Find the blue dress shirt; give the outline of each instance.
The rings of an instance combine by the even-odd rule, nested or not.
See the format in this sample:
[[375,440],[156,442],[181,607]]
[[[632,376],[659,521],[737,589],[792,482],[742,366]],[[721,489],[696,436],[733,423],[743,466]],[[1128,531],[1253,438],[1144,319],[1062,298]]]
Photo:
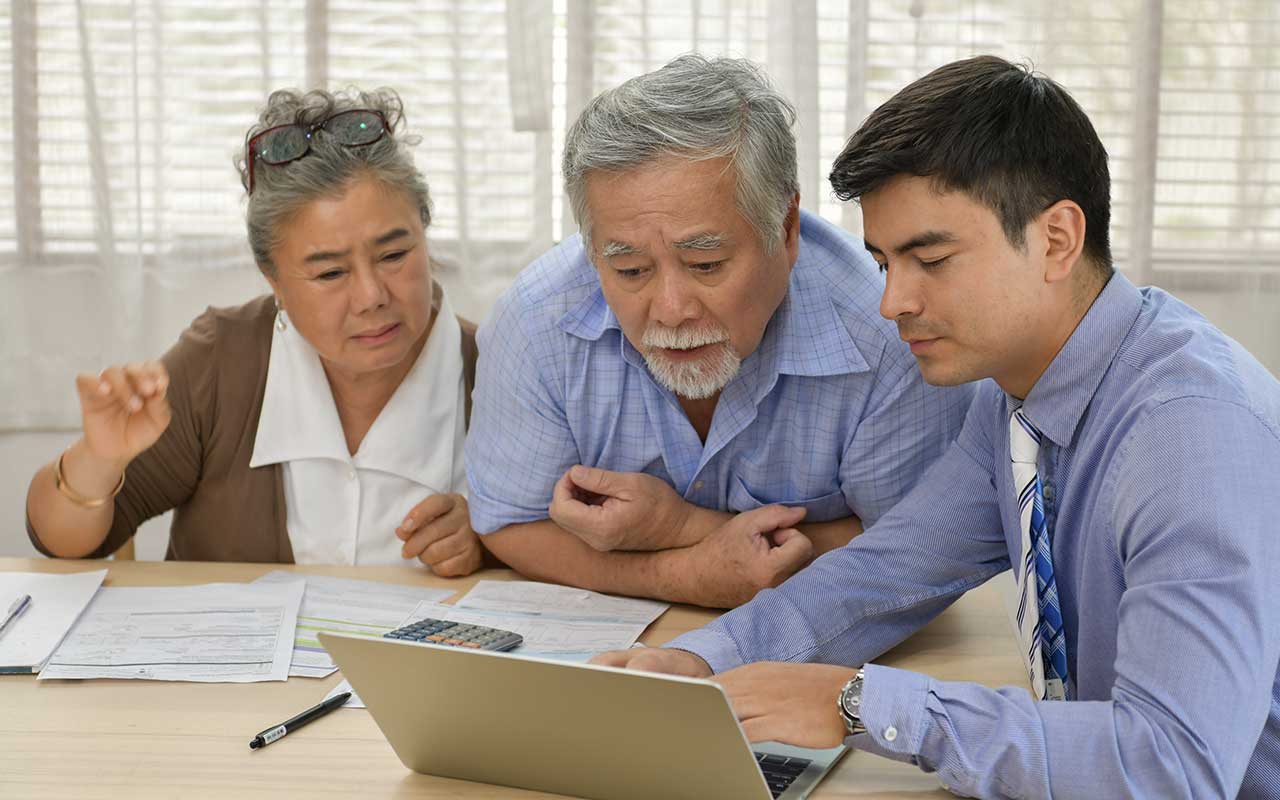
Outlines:
[[[1040,460],[1072,682],[1066,702],[1035,702],[1026,690],[940,682],[916,673],[867,665],[862,710],[868,733],[852,738],[853,745],[934,770],[956,792],[985,797],[1053,798],[1259,798],[1280,796],[1280,490],[1280,385],[1252,356],[1187,306],[1157,288],[1139,290],[1117,273],[1025,400],[1024,411],[1044,436]],[[863,664],[910,635],[960,595],[1021,560],[1019,520],[1008,453],[1010,400],[993,382],[984,381],[958,440],[903,501],[862,536],[708,626],[669,643],[702,655],[716,671],[759,660]]]
[[784,299],[770,321],[758,348],[744,358],[738,375],[721,391],[705,447],[673,394],[654,380],[637,350],[627,341],[604,299],[597,274],[576,235],[525,268],[478,333],[480,356],[466,456],[472,526],[482,534],[510,525],[546,519],[555,483],[574,464],[656,475],[696,506],[739,513],[770,503],[805,506],[809,523],[857,515],[868,526],[899,501],[959,433],[972,393],[971,387],[935,388],[924,383],[894,325],[877,314],[884,281],[862,245],[835,226],[802,211],[799,253]]

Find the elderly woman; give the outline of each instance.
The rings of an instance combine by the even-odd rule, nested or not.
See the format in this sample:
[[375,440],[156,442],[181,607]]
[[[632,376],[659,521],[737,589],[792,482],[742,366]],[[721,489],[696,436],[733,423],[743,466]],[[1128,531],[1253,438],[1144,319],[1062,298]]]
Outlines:
[[369,93],[275,92],[247,137],[244,160],[237,162],[247,194],[248,243],[272,293],[235,308],[206,310],[160,360],[114,366],[76,379],[83,419],[83,437],[31,479],[27,505],[29,535],[41,552],[62,557],[104,556],[128,541],[142,521],[174,508],[167,558],[267,562],[387,564],[415,558],[443,576],[468,574],[480,566],[484,552],[469,525],[462,451],[476,352],[473,326],[455,317],[441,288],[432,281],[425,234],[431,216],[428,189],[401,134],[402,104],[393,91]]

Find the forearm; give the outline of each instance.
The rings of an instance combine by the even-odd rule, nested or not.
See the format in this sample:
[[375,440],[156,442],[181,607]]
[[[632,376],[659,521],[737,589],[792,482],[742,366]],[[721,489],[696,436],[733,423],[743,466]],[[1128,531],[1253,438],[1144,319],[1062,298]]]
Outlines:
[[803,524],[796,527],[807,536],[813,544],[816,556],[843,547],[864,530],[859,517],[851,516],[826,522]]
[[[57,557],[77,558],[86,556],[96,550],[106,538],[114,518],[114,504],[109,501],[95,508],[87,508],[74,502],[56,489],[52,461],[39,469],[31,481],[27,498],[27,516],[42,545]],[[119,481],[126,465],[103,462],[90,453],[81,438],[64,454],[62,464],[63,478],[67,485],[83,496],[91,498],[107,498]]]
[[685,548],[641,552],[619,551],[603,552],[595,550],[551,521],[544,521],[512,525],[482,537],[486,549],[508,566],[531,579],[577,586],[595,591],[698,605],[715,605],[703,590],[691,549]]
[[[1207,741],[1203,731],[1159,704],[1116,691],[1111,700],[1090,702],[1037,701],[1022,687],[989,688],[975,684],[940,682],[918,674],[868,664],[862,699],[862,718],[869,732],[854,741],[858,747],[899,761],[913,760],[928,771],[937,771],[942,781],[960,792],[977,797],[1092,797],[1235,798],[1245,761],[1257,738],[1256,726]],[[1223,751],[1234,749],[1246,753],[1236,769],[1228,768]],[[895,731],[892,741],[883,734],[890,729]]]

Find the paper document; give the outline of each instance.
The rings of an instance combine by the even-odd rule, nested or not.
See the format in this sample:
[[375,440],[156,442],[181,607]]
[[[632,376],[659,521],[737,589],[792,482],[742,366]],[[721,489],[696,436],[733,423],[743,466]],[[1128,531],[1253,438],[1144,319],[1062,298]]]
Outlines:
[[19,572],[0,572],[0,612],[9,608],[14,599],[25,594],[31,597],[30,605],[0,635],[0,673],[27,673],[38,672],[84,610],[104,580],[108,570],[66,574],[54,574]]
[[[670,606],[664,603],[611,596],[570,587],[534,582],[479,581],[455,606],[423,603],[410,616],[413,620],[430,617],[512,631],[524,636],[524,642],[510,653],[558,660],[583,662],[601,651],[627,648],[635,642],[647,626]],[[344,680],[327,697],[353,689]],[[355,692],[345,707],[365,707]]]
[[481,580],[457,603],[457,607],[511,613],[522,613],[588,621],[643,623],[645,627],[670,607],[666,604],[655,601],[614,596],[561,585],[524,581],[501,581]]
[[205,682],[249,682],[287,679],[297,618],[304,589],[303,580],[263,584],[210,584],[180,587],[130,587],[102,589],[50,659],[39,678],[125,678]]
[[[421,602],[448,599],[454,590],[416,587],[370,581],[308,575],[294,639],[290,676],[325,677],[338,668],[316,638],[321,631],[378,637],[412,620],[410,616]],[[255,585],[295,581],[304,576],[297,573],[277,570],[256,579]]]

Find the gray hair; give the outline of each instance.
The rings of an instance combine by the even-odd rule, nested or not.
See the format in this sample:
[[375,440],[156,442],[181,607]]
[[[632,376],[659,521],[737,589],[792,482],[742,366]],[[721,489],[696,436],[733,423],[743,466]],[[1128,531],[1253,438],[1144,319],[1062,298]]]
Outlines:
[[677,58],[658,70],[629,80],[591,100],[567,134],[562,164],[565,188],[585,241],[590,242],[590,222],[586,201],[585,181],[591,171],[621,172],[673,156],[696,161],[727,157],[735,169],[737,208],[753,226],[767,252],[773,253],[781,240],[781,227],[798,187],[795,138],[791,130],[796,118],[795,107],[774,89],[762,71],[750,61],[688,54]]
[[[284,165],[272,166],[260,162],[254,166],[253,191],[248,197],[246,216],[249,245],[261,272],[273,278],[276,268],[269,254],[279,242],[280,227],[306,205],[316,199],[338,195],[358,176],[369,175],[391,188],[399,190],[418,205],[424,229],[431,221],[429,190],[424,176],[414,165],[411,148],[419,138],[395,133],[404,121],[403,104],[396,91],[385,87],[368,92],[352,89],[336,92],[314,90],[304,93],[288,88],[271,93],[257,123],[246,132],[245,144],[261,132],[278,125],[295,124],[309,128],[338,113],[358,108],[380,112],[388,124],[384,137],[369,145],[352,147],[339,144],[318,131],[311,137],[308,155]],[[244,149],[235,161],[247,193],[249,185],[247,153]]]

